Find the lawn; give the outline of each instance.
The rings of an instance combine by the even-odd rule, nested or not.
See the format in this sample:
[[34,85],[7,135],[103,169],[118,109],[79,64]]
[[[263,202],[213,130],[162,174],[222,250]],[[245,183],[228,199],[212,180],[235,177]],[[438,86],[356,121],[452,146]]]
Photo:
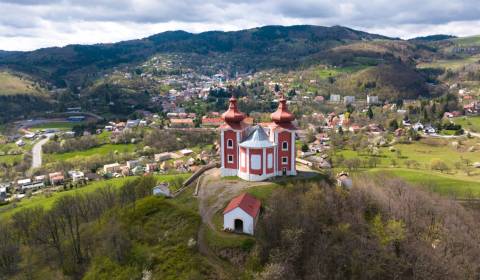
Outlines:
[[[0,219],[4,219],[9,217],[16,212],[26,208],[43,207],[46,209],[50,208],[57,199],[64,196],[68,195],[83,194],[91,192],[109,185],[115,188],[119,188],[121,186],[126,182],[130,180],[133,180],[137,177],[128,177],[124,178],[119,178],[113,179],[106,181],[99,181],[91,183],[86,186],[76,189],[59,192],[52,193],[51,195],[42,195],[34,196],[31,198],[25,198],[16,204],[16,205],[13,209],[11,204],[6,205],[0,207]],[[176,177],[180,176],[184,179],[188,178],[191,174],[177,174],[173,175],[156,175],[157,181],[170,182],[174,181]]]
[[480,116],[461,116],[463,117],[458,117],[453,119],[453,122],[460,125],[465,129],[469,131],[476,132],[480,132]]
[[388,173],[401,178],[411,183],[431,191],[444,195],[455,196],[459,198],[465,198],[471,196],[480,197],[480,181],[470,181],[457,179],[454,176],[431,171],[425,171],[406,169],[401,168],[395,169],[391,169],[373,169],[372,173],[384,172],[388,172]]
[[86,150],[82,151],[77,151],[65,153],[46,154],[45,158],[47,162],[60,161],[75,158],[87,157],[95,155],[106,155],[110,153],[114,153],[116,151],[119,153],[129,153],[134,152],[136,148],[136,144],[104,144],[104,145]]

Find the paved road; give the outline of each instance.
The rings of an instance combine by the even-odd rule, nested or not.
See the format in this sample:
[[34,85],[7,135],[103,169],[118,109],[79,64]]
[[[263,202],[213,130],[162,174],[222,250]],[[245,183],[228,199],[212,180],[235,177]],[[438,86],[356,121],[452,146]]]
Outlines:
[[41,139],[39,142],[35,143],[32,149],[32,164],[31,166],[32,170],[38,168],[40,168],[42,165],[42,146],[50,140],[48,139],[54,135],[52,134],[46,134],[47,138]]

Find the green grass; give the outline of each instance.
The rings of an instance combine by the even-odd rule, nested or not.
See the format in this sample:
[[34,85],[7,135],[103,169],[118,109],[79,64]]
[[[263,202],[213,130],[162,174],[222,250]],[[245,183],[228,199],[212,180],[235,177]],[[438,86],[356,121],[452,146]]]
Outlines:
[[460,125],[465,129],[469,131],[476,132],[480,132],[480,116],[461,116],[463,117],[458,117],[453,120],[455,124],[459,124]]
[[[400,150],[401,154],[400,158],[397,157],[397,153],[389,151],[389,148],[379,148],[382,152],[380,159],[381,161],[378,167],[390,167],[392,158],[400,165],[404,165],[405,160],[414,160],[421,164],[420,169],[426,169],[425,164],[429,165],[432,159],[435,158],[442,160],[448,165],[452,167],[454,163],[460,161],[462,158],[469,159],[473,162],[478,161],[479,159],[478,153],[455,150],[455,149],[451,144],[445,145],[432,146],[421,142],[417,142],[410,144],[400,144],[394,145],[395,149]],[[343,150],[336,153],[342,155],[346,158],[353,158],[368,159],[367,155],[359,154],[355,151],[349,150]]]
[[76,125],[81,125],[82,123],[62,122],[48,122],[46,123],[45,123],[34,125],[29,128],[34,129],[40,129],[38,130],[47,129],[53,129],[66,130],[70,130]]
[[22,161],[23,157],[23,155],[3,155],[5,156],[0,156],[0,164],[6,164],[10,166],[14,165],[19,162]]
[[469,197],[471,195],[476,197],[480,197],[480,182],[476,181],[469,181],[457,179],[453,176],[430,171],[424,171],[405,169],[398,168],[400,169],[375,169],[371,171],[375,173],[380,172],[387,172],[393,175],[401,178],[413,184],[431,191],[444,195],[452,195],[461,198]]
[[325,79],[329,77],[334,77],[341,74],[346,73],[352,73],[368,68],[368,66],[366,65],[360,65],[356,66],[350,66],[346,67],[330,68],[326,69],[322,68],[315,71],[315,74],[320,78]]
[[65,153],[47,154],[45,157],[47,162],[66,160],[74,158],[78,158],[87,157],[95,155],[102,155],[100,156],[106,155],[110,153],[114,153],[116,151],[119,153],[129,153],[134,152],[136,148],[136,144],[117,144],[119,145],[111,144],[104,144],[104,145],[86,150],[82,151],[77,151]]
[[[100,181],[91,183],[86,186],[75,189],[59,192],[55,192],[48,196],[44,195],[40,195],[22,199],[19,203],[15,203],[15,207],[13,207],[13,203],[0,207],[0,219],[3,219],[11,217],[11,215],[23,209],[38,207],[43,207],[47,209],[51,208],[54,202],[59,198],[68,195],[83,194],[91,192],[109,185],[115,188],[118,188],[128,181],[133,180],[137,177],[131,177],[121,178],[117,178],[106,181]],[[165,182],[170,182],[179,176],[183,178],[188,178],[190,174],[179,174],[177,175],[159,175],[155,176],[158,182],[162,181]]]

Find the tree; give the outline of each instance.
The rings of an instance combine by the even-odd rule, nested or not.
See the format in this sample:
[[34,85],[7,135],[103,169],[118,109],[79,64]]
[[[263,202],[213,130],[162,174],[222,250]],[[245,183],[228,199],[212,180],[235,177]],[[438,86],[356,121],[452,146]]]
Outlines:
[[432,159],[430,163],[430,166],[432,170],[436,170],[442,172],[442,173],[449,170],[449,168],[447,164],[443,161],[439,159]]
[[307,144],[305,143],[303,143],[301,147],[302,152],[308,152],[309,150],[309,148]]
[[370,120],[373,119],[374,115],[373,111],[371,107],[371,106],[368,108],[367,115]]
[[398,123],[396,119],[392,119],[389,123],[389,130],[393,132],[399,128],[399,127]]

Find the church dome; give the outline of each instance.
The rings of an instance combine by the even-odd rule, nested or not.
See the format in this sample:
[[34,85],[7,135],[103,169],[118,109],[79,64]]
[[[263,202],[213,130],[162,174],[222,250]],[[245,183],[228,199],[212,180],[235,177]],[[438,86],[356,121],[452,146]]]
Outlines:
[[222,114],[222,118],[225,122],[230,123],[228,122],[237,123],[243,121],[245,117],[245,114],[239,111],[237,105],[237,100],[236,98],[232,96],[229,101],[229,106],[228,110],[224,113]]
[[271,119],[276,123],[286,123],[291,122],[295,120],[295,116],[290,112],[288,111],[287,102],[283,95],[279,101],[279,106],[277,110],[273,113],[271,115]]

